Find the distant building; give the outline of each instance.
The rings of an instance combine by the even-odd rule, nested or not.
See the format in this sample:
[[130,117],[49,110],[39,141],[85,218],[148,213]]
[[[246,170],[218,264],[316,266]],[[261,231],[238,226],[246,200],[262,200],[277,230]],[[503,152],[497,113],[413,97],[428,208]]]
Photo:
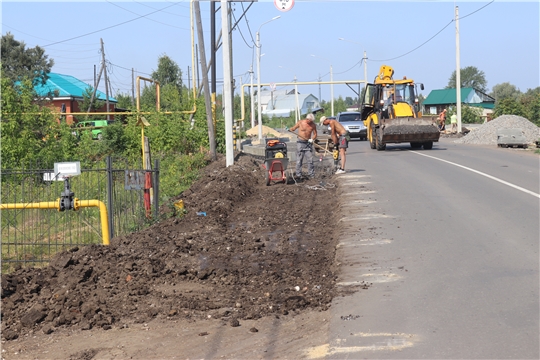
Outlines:
[[[265,90],[261,90],[261,114],[270,117],[288,117],[292,114],[294,114],[298,105],[301,115],[306,114],[313,109],[320,107],[319,101],[313,94],[300,94],[296,95],[295,90],[288,91],[284,90],[273,91]],[[297,96],[298,98],[298,104],[297,101]]]
[[[52,98],[52,106],[54,110],[60,113],[87,112],[87,109],[80,109],[78,102],[83,100],[83,93],[92,86],[72,76],[55,73],[48,73],[49,78],[44,85],[39,84],[34,87],[35,90],[40,97],[47,97]],[[117,101],[114,97],[109,97],[109,110],[107,110],[106,105],[95,111],[102,112],[114,112],[116,107]],[[98,90],[96,92],[96,98],[106,102],[106,94]],[[69,124],[74,123],[73,115],[66,115],[65,121]],[[111,120],[113,119],[111,115]]]
[[[423,102],[424,112],[426,114],[436,115],[444,109],[457,104],[456,99],[456,89],[442,89],[438,90],[432,90]],[[485,117],[492,113],[495,105],[495,99],[492,97],[474,88],[461,88],[461,103],[468,106],[481,108],[483,112],[482,116]]]

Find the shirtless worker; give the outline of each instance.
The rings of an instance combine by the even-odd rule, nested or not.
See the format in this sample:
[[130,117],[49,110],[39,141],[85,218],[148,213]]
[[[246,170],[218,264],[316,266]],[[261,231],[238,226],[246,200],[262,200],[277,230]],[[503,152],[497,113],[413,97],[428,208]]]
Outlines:
[[326,126],[330,126],[332,142],[337,146],[339,150],[341,161],[341,167],[336,172],[336,174],[340,174],[345,173],[346,154],[346,150],[348,147],[349,136],[348,132],[343,125],[336,120],[331,120],[323,116],[320,120],[321,124]]
[[311,113],[306,116],[306,119],[301,120],[288,130],[293,131],[299,128],[297,146],[296,177],[300,178],[302,174],[302,165],[305,157],[308,167],[308,176],[313,179],[314,175],[313,152],[313,143],[317,138],[317,130],[314,121],[314,115]]

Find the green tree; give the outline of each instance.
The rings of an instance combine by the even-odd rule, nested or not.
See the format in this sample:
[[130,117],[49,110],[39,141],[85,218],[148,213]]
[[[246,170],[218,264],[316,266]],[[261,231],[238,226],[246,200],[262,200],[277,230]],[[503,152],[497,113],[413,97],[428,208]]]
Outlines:
[[33,86],[30,80],[25,80],[19,85],[14,85],[9,78],[1,77],[1,89],[2,97],[0,101],[2,112],[2,119],[0,123],[1,145],[0,155],[2,160],[1,165],[3,169],[15,169],[39,163],[43,166],[51,166],[53,162],[68,158],[71,154],[70,147],[62,147],[74,143],[74,138],[66,124],[60,125],[56,120],[49,107],[39,108],[34,102],[34,95]]
[[48,59],[48,55],[46,55],[44,50],[38,46],[31,48],[27,48],[24,42],[15,40],[14,36],[10,32],[2,36],[0,43],[1,64],[2,76],[11,80],[12,82],[21,81],[26,78],[31,80],[33,85],[44,84],[46,81],[54,63],[53,59]]
[[116,107],[123,109],[131,109],[135,108],[134,103],[135,103],[132,98],[129,94],[118,93],[115,98],[118,102]]
[[538,126],[540,126],[540,87],[538,87],[533,89],[529,89],[521,96],[520,100],[524,107],[526,113],[525,117]]
[[168,84],[172,85],[178,89],[180,92],[182,88],[182,72],[179,66],[171,58],[166,55],[163,55],[158,58],[158,66],[157,70],[153,71],[151,75],[153,80],[155,80],[159,82],[161,86]]
[[[460,70],[460,82],[462,88],[466,87],[473,88],[477,89],[483,92],[487,92],[487,81],[484,72],[473,66],[469,66]],[[446,85],[446,89],[456,89],[456,73],[455,69],[452,73],[447,86]]]
[[[83,99],[82,101],[78,101],[78,105],[82,112],[86,112],[89,108],[91,113],[105,106],[105,101],[99,100],[96,95],[91,103],[92,96],[94,89],[90,86],[85,89],[82,95]],[[103,119],[105,117],[102,115],[91,115],[86,118],[95,120],[99,119]],[[81,121],[83,120],[77,117],[77,121]]]
[[493,97],[497,100],[501,100],[505,98],[513,98],[517,100],[521,96],[521,92],[516,86],[511,84],[508,82],[503,82],[505,83],[498,84],[494,86],[493,87],[491,95]]
[[513,98],[509,97],[496,102],[495,107],[493,113],[493,119],[502,115],[511,115],[526,116],[525,110],[522,104],[517,100]]

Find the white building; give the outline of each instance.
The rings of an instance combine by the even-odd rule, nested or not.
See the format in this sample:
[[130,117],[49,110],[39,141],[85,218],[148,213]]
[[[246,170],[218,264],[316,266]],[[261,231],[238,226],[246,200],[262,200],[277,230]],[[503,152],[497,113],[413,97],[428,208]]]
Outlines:
[[300,109],[300,114],[307,114],[313,109],[320,107],[319,100],[311,94],[299,94],[297,96],[294,89],[290,91],[284,90],[269,91],[271,90],[261,90],[261,114],[270,117],[288,117],[294,114],[298,106]]

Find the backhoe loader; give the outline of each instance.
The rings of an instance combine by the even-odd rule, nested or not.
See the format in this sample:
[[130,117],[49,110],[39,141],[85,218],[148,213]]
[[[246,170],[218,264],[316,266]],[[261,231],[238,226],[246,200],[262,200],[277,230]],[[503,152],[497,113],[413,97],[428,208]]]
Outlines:
[[417,97],[417,85],[423,90],[423,84],[417,84],[411,79],[393,80],[394,71],[392,67],[383,64],[373,83],[368,83],[362,92],[360,109],[364,123],[367,129],[367,134],[371,149],[385,150],[388,143],[397,143],[410,142],[411,148],[418,149],[422,147],[426,149],[432,149],[433,143],[439,140],[440,132],[437,125],[436,120],[422,118]]

